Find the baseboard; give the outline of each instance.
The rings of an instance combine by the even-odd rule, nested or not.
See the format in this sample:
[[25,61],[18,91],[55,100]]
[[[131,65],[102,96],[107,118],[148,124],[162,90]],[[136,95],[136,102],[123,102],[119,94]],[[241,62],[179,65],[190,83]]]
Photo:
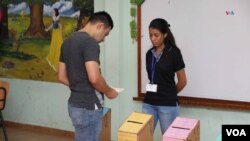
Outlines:
[[18,128],[26,130],[30,130],[38,132],[42,132],[43,133],[56,135],[61,136],[74,138],[74,132],[70,131],[63,130],[54,128],[45,127],[34,125],[20,123],[9,121],[5,121],[5,124],[7,128],[10,127]]

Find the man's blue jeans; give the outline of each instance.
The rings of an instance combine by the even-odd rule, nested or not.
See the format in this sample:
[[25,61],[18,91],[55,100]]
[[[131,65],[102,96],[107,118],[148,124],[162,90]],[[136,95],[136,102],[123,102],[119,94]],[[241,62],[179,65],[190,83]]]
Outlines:
[[84,108],[80,108],[74,107],[69,104],[68,107],[68,109],[69,115],[72,121],[73,125],[75,129],[75,141],[100,141],[100,136],[102,128],[102,109],[96,110],[88,110]]
[[160,126],[162,134],[164,134],[167,129],[174,120],[179,114],[179,106],[158,106],[152,105],[145,103],[143,103],[142,110],[143,113],[145,113],[153,115],[154,121],[154,130],[156,126],[159,119],[160,125]]

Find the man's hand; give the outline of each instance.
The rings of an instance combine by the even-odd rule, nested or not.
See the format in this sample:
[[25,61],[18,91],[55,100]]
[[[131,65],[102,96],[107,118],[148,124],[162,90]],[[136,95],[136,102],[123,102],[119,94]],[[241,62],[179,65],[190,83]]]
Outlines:
[[110,99],[113,99],[117,97],[118,95],[118,93],[115,89],[111,88],[109,92],[108,90],[108,93],[104,94]]

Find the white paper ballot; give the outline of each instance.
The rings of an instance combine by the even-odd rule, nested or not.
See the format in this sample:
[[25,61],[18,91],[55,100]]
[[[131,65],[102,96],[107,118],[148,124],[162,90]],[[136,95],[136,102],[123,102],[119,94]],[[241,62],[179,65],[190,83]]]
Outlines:
[[113,87],[113,89],[115,89],[118,93],[122,93],[120,92],[124,91],[124,88],[119,88]]

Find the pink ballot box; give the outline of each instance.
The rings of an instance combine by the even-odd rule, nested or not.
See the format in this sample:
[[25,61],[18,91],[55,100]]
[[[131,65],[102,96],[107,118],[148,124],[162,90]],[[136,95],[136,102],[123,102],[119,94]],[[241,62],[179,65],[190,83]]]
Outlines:
[[198,141],[200,140],[199,133],[200,128],[199,121],[200,120],[195,119],[179,117],[177,117],[170,126],[164,134],[163,137],[163,141]]

